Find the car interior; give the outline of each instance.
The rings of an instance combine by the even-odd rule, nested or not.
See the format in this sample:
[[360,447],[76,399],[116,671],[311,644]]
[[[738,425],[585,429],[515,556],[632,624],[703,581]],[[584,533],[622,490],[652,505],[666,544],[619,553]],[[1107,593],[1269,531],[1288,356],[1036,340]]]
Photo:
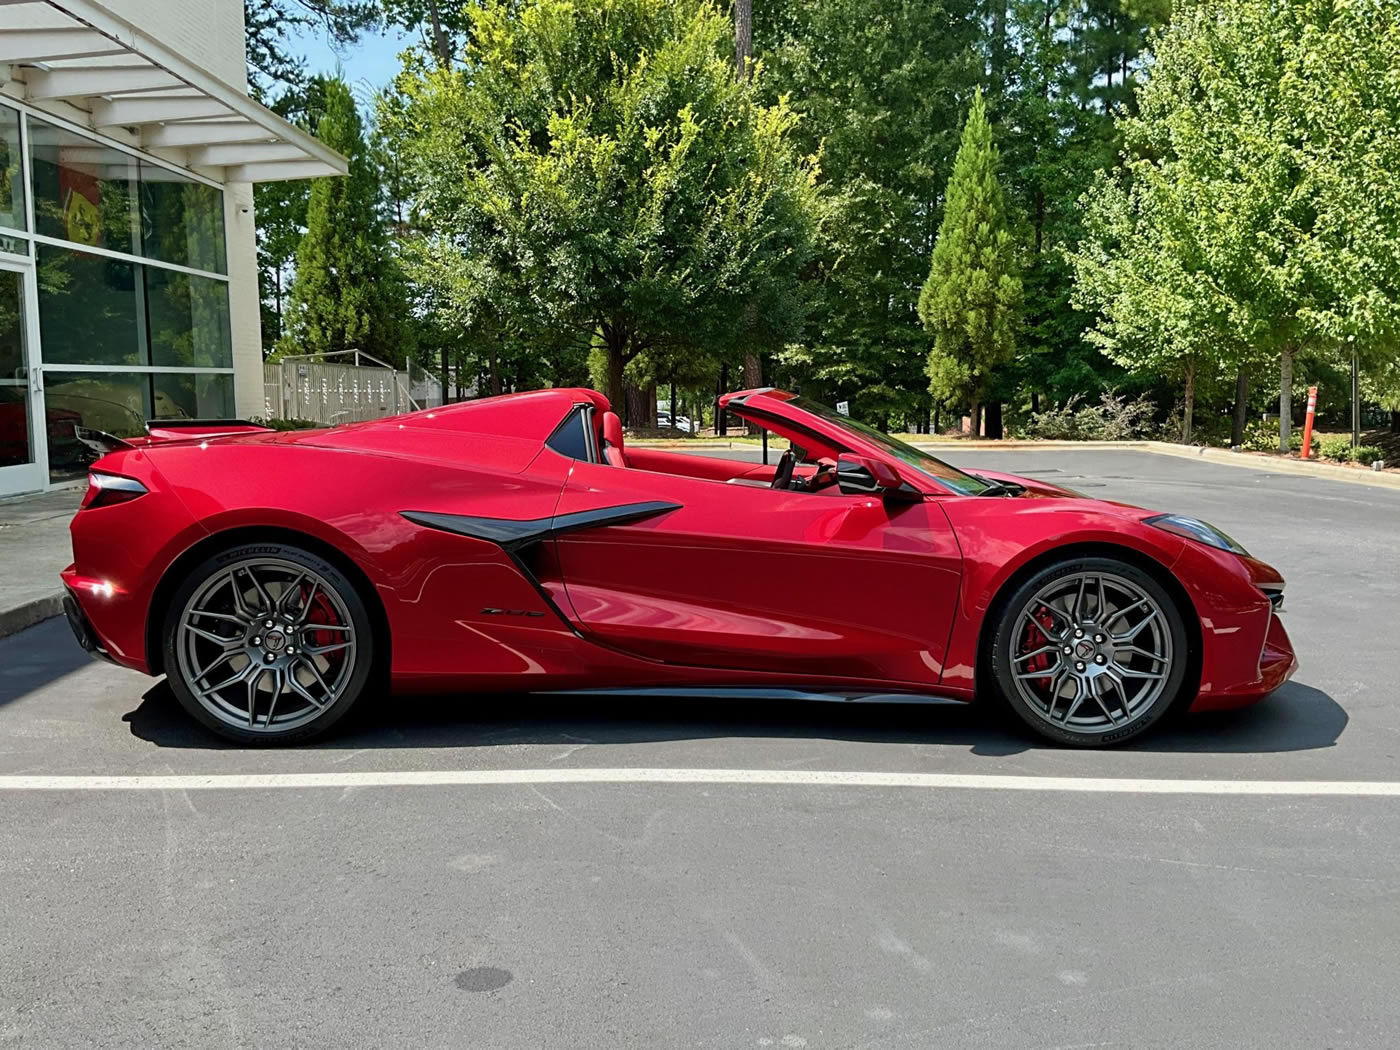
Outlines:
[[658,472],[702,480],[787,491],[837,492],[837,459],[842,450],[828,446],[818,435],[772,432],[778,440],[787,440],[788,448],[771,450],[777,457],[776,462],[755,464],[749,461],[702,457],[658,449],[626,449],[621,418],[611,410],[599,412],[591,403],[574,406],[573,410],[549,438],[547,445],[563,455],[620,468]]

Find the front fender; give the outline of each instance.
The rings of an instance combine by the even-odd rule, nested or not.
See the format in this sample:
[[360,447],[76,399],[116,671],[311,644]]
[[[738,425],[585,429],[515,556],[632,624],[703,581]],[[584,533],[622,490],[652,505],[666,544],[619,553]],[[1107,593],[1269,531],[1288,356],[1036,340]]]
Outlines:
[[988,612],[1009,581],[1030,564],[1057,551],[1075,548],[1102,550],[1120,548],[1152,561],[1171,573],[1187,541],[1141,522],[1153,512],[1076,498],[1017,500],[961,498],[942,501],[963,555],[963,573],[958,606],[949,642],[949,656],[941,684],[951,691],[969,695],[974,691],[982,627]]

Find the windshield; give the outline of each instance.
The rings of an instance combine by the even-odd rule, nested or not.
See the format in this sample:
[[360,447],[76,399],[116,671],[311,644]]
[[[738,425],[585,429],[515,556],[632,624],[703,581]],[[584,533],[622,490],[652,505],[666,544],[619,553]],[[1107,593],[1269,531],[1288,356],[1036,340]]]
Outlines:
[[955,492],[964,495],[977,495],[991,487],[987,482],[961,471],[917,448],[843,415],[820,403],[799,396],[792,399],[789,403],[838,426],[868,442],[875,444],[894,457]]

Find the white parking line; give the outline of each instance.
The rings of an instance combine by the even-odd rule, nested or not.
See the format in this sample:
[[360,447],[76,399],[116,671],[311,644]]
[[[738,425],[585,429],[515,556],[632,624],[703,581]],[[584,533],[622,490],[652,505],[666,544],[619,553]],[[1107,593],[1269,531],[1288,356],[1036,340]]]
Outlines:
[[1400,782],[1370,781],[1295,781],[1108,778],[962,774],[681,768],[583,768],[575,769],[533,769],[174,775],[0,775],[0,791],[81,791],[252,790],[338,788],[458,787],[557,784],[656,784],[887,788],[1183,795],[1400,797]]

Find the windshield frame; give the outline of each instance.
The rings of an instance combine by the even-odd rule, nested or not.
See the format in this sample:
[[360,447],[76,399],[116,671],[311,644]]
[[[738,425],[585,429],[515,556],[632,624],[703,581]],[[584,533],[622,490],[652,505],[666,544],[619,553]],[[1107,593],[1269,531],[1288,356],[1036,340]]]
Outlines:
[[791,398],[786,404],[819,418],[859,438],[866,443],[874,445],[901,464],[912,469],[955,495],[978,496],[992,487],[989,482],[959,469],[920,449],[840,413],[823,404],[799,395]]

